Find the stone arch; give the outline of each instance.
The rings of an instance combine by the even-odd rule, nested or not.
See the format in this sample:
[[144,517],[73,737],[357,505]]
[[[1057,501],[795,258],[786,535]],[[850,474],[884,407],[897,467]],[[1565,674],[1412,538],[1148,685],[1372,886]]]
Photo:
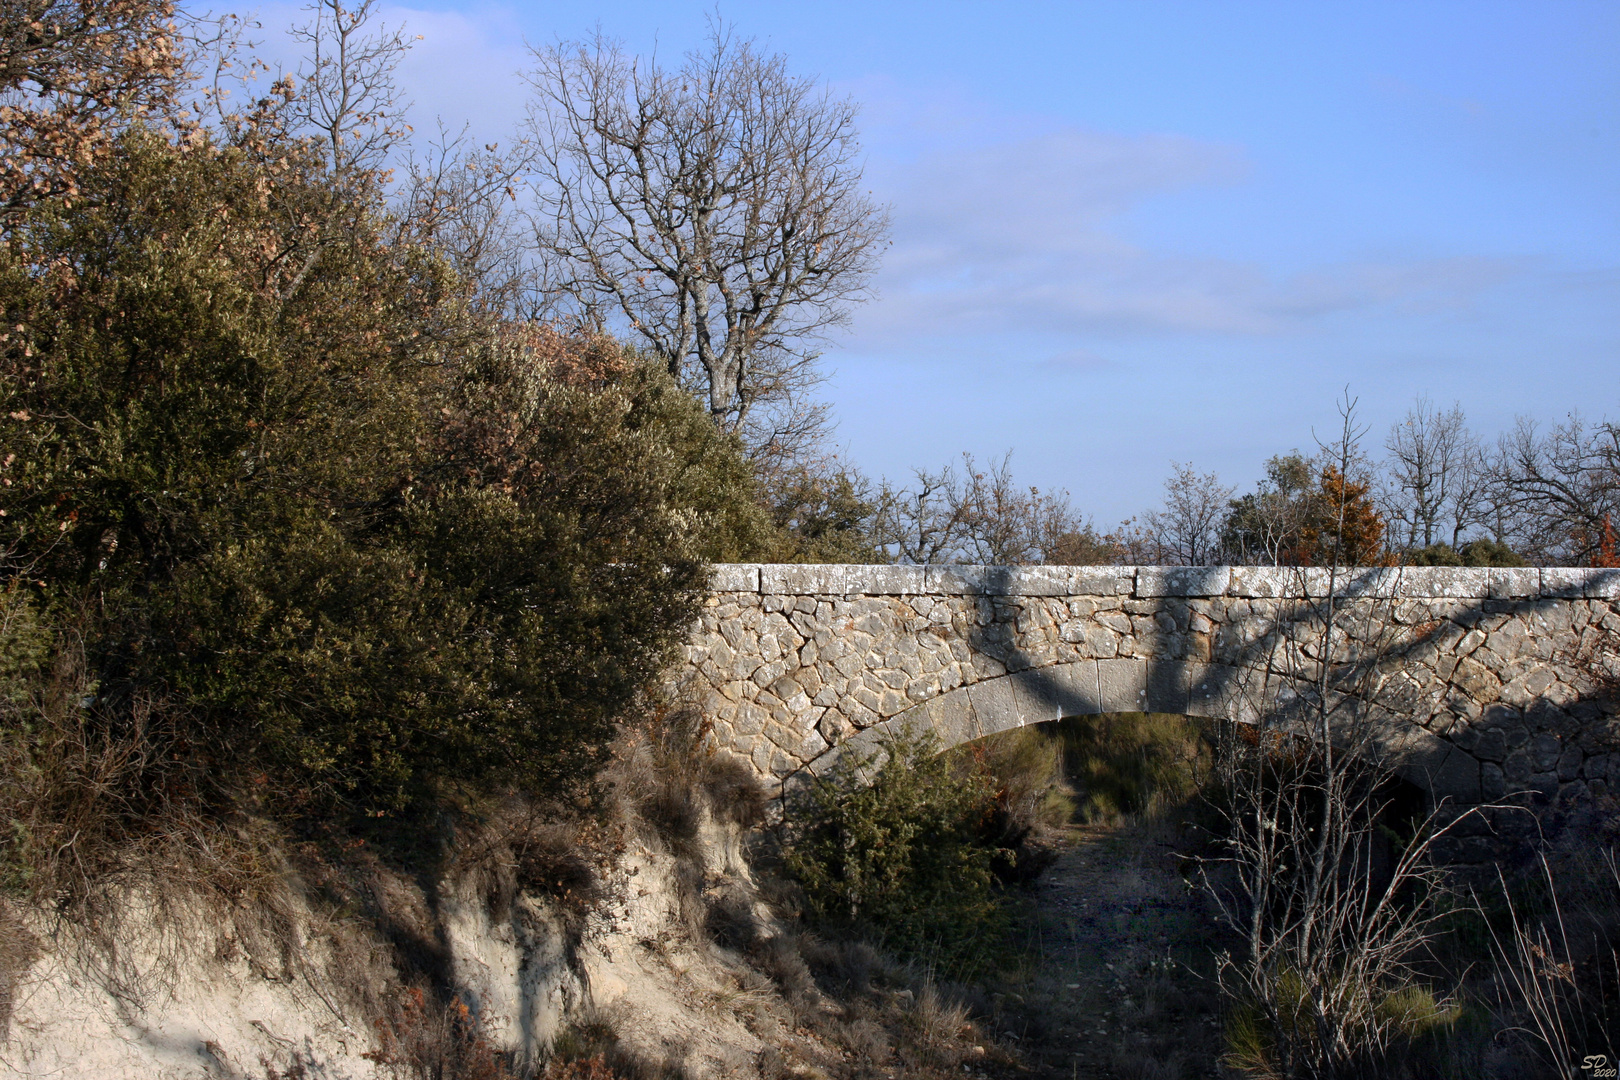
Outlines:
[[[1439,799],[1478,804],[1533,788],[1548,805],[1573,805],[1620,791],[1620,757],[1606,741],[1620,714],[1589,695],[1571,651],[1594,634],[1620,631],[1620,571],[1558,568],[1359,568],[1334,573],[1322,568],[1204,567],[732,566],[716,567],[709,604],[695,624],[672,683],[689,689],[704,718],[710,746],[745,760],[770,790],[826,771],[847,752],[872,748],[884,733],[912,724],[927,727],[948,746],[1022,724],[1138,709],[1251,722],[1244,686],[1274,672],[1277,643],[1320,616],[1325,597],[1374,636],[1391,635],[1398,669],[1380,695],[1378,738],[1402,777]],[[1271,683],[1272,704],[1301,699],[1287,683]],[[1368,637],[1347,636],[1347,657]],[[1308,670],[1309,656],[1284,662]]]
[[[801,774],[824,775],[848,754],[867,755],[877,752],[884,737],[912,728],[932,732],[944,749],[1018,727],[1074,717],[1123,712],[1162,712],[1249,724],[1257,719],[1238,688],[1246,671],[1235,666],[1192,661],[1153,662],[1129,658],[1077,661],[1021,670],[964,686],[915,705],[861,731],[806,763]],[[1452,744],[1415,725],[1395,721],[1381,727],[1379,743],[1389,754],[1397,777],[1425,791],[1431,799],[1473,804],[1481,799],[1479,762]]]

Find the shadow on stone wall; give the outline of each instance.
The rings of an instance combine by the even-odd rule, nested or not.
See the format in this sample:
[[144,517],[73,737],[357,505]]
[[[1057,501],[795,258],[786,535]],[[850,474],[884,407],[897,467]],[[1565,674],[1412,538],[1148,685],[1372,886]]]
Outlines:
[[[1019,596],[1018,568],[985,566],[963,585],[981,614],[967,634],[968,646],[1002,666],[1005,673],[947,691],[866,728],[808,764],[803,773],[821,775],[852,752],[881,760],[881,738],[910,725],[933,731],[945,748],[1033,722],[1117,712],[1164,712],[1294,729],[1325,702],[1340,724],[1371,724],[1378,752],[1402,779],[1421,788],[1444,819],[1486,804],[1490,808],[1459,823],[1440,853],[1461,863],[1499,859],[1539,842],[1604,829],[1615,819],[1613,792],[1620,787],[1620,729],[1614,697],[1580,670],[1579,656],[1620,640],[1620,617],[1602,596],[1613,593],[1620,571],[1520,597],[1402,597],[1400,570],[1347,571],[1331,596],[1319,573],[1287,570],[1297,595],[1272,598],[1275,615],[1263,626],[1226,624],[1212,636],[1208,660],[1170,654],[1051,663],[1021,647],[1013,620],[1030,597]],[[1168,640],[1184,640],[1195,595],[1164,595],[1148,605]],[[1325,700],[1314,645],[1328,619],[1336,621],[1339,648],[1328,659]],[[1227,568],[1187,568],[1176,572],[1187,578]]]

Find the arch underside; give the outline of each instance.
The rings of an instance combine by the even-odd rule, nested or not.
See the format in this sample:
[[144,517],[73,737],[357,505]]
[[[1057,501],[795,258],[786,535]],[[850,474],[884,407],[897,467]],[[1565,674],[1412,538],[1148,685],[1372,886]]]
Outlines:
[[[877,758],[884,738],[911,728],[934,733],[943,750],[1009,729],[1071,717],[1126,712],[1160,712],[1255,724],[1263,702],[1275,703],[1294,696],[1290,680],[1275,675],[1263,686],[1252,669],[1195,661],[1150,661],[1120,658],[1069,662],[1025,669],[963,686],[920,703],[856,733],[807,763],[796,778],[825,775],[846,757]],[[1372,741],[1399,777],[1424,789],[1432,799],[1474,804],[1482,799],[1478,760],[1417,724],[1391,715],[1376,722]]]

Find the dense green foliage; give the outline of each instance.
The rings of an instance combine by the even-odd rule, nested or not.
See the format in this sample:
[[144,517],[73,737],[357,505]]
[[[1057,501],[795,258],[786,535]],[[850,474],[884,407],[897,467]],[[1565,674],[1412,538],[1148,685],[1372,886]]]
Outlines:
[[1446,543],[1438,543],[1406,553],[1402,560],[1411,565],[1426,566],[1509,567],[1521,567],[1526,565],[1525,559],[1504,544],[1482,538],[1464,544],[1456,550]]
[[1067,718],[1054,725],[1062,742],[1081,817],[1088,822],[1113,823],[1130,816],[1153,816],[1195,800],[1210,777],[1211,749],[1205,740],[1206,722],[1190,717],[1168,714],[1121,713],[1094,717]]
[[993,870],[996,860],[1009,854],[985,836],[996,809],[996,783],[985,770],[972,767],[972,760],[940,753],[933,737],[909,731],[884,740],[878,759],[846,758],[833,776],[817,781],[790,815],[784,853],[786,866],[802,889],[810,916],[822,926],[867,935],[901,956],[924,958],[964,975],[983,969],[993,955],[1008,924]]
[[161,699],[186,719],[167,752],[201,757],[221,792],[245,784],[293,807],[338,801],[379,812],[452,785],[553,790],[579,775],[628,703],[657,674],[700,601],[707,557],[733,558],[759,549],[770,530],[743,455],[664,374],[608,342],[498,324],[469,314],[461,283],[431,249],[395,239],[374,196],[332,201],[320,157],[303,144],[225,146],[134,131],[115,160],[81,179],[82,200],[38,204],[1,249],[0,540],[8,582],[47,623],[82,640],[90,690],[80,720],[109,727],[128,723],[135,701]]

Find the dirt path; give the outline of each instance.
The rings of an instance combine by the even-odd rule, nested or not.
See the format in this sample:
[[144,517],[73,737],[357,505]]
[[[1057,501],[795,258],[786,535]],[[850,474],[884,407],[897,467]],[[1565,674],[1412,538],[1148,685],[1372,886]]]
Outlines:
[[1210,957],[1217,938],[1204,898],[1183,881],[1167,830],[1151,825],[1129,824],[1117,827],[1072,826],[1064,838],[1061,857],[1036,881],[1020,919],[1034,960],[1022,977],[1006,985],[1000,1002],[1002,1025],[1036,1076],[1080,1080],[1115,1077],[1121,1080],[1182,1080],[1219,1076],[1220,1030]]

